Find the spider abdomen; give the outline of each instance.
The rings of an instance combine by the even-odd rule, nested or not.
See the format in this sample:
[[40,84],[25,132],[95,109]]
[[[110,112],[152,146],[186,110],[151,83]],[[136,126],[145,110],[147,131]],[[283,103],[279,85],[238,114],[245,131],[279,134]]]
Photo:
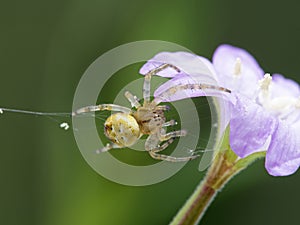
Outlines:
[[138,124],[134,117],[132,115],[125,113],[115,113],[108,117],[104,125],[105,133],[106,136],[112,141],[121,147],[128,147],[134,144],[140,137],[140,129]]

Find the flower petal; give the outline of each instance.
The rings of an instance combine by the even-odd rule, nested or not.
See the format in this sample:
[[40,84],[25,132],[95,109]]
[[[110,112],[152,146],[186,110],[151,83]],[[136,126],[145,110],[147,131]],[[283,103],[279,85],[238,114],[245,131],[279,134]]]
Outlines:
[[[236,90],[250,98],[254,96],[254,94],[257,90],[257,82],[263,78],[264,73],[254,58],[246,51],[242,49],[228,45],[220,45],[215,51],[213,57],[213,64],[215,67],[220,83],[227,88],[234,90]],[[237,62],[239,65],[238,67]]]
[[300,139],[298,130],[294,127],[289,125],[284,121],[280,121],[278,127],[275,131],[272,137],[271,143],[267,152],[266,157],[265,166],[269,174],[275,176],[286,176],[294,173],[298,168],[300,164]]
[[279,74],[273,74],[272,77],[272,84],[271,89],[272,93],[272,97],[282,97],[280,96],[289,97],[294,97],[298,98],[300,95],[300,91],[299,84],[294,81],[290,79],[288,79],[283,76]]
[[[203,57],[187,52],[161,52],[156,55],[146,63],[142,67],[139,72],[144,75],[150,71],[156,68],[165,63],[173,65],[180,69],[184,73],[195,76],[200,75],[208,75],[214,77],[216,80],[216,75],[213,66],[210,61]],[[171,68],[168,68],[156,74],[163,77],[175,77],[178,73],[177,71]]]
[[237,98],[236,103],[232,111],[232,117],[230,123],[230,144],[233,151],[239,156],[243,158],[253,153],[266,150],[266,145],[270,136],[273,132],[277,125],[277,120],[272,116],[265,110],[260,106],[251,100],[240,95]]

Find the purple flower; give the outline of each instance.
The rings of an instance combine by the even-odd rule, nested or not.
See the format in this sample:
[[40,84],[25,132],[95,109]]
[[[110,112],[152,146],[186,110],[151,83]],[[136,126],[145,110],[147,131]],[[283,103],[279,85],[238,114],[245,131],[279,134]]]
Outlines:
[[233,109],[230,125],[230,143],[232,148],[238,156],[243,157],[247,156],[255,152],[267,150],[266,157],[265,166],[269,174],[276,176],[283,176],[292,174],[297,170],[300,164],[300,139],[297,135],[297,130],[300,131],[300,92],[299,85],[293,81],[285,78],[281,75],[275,74],[272,77],[268,74],[264,74],[256,61],[249,53],[242,49],[227,45],[221,45],[215,52],[213,58],[213,64],[220,79],[226,79],[226,87],[231,87],[237,97],[237,101]]
[[[232,149],[238,156],[242,158],[259,151],[267,151],[265,165],[269,174],[276,176],[283,176],[292,174],[297,170],[300,164],[300,139],[297,134],[300,129],[300,89],[298,84],[291,80],[285,78],[281,75],[275,74],[271,77],[269,74],[265,74],[253,57],[245,50],[228,45],[221,45],[215,52],[213,58],[213,67],[207,59],[190,53],[179,52],[171,53],[164,52],[157,55],[146,63],[142,68],[140,72],[144,74],[151,69],[163,63],[169,63],[178,67],[183,71],[180,73],[170,69],[158,74],[158,75],[172,78],[155,91],[155,97],[168,88],[172,86],[188,83],[202,83],[215,84],[230,89],[236,101],[231,100],[232,108],[230,123],[230,144]],[[198,91],[194,92],[190,91],[185,91],[165,101],[173,101],[189,97],[201,96],[206,95]],[[214,91],[208,95],[217,96],[221,95]]]

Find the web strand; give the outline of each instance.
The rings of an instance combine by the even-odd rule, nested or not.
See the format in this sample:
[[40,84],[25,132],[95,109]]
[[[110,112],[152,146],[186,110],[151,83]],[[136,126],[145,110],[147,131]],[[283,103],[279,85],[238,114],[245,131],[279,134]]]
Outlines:
[[54,113],[56,112],[52,113],[44,112],[31,111],[15,109],[7,108],[0,108],[2,112],[11,112],[15,113],[28,114],[42,116],[57,116],[70,117],[71,119],[71,113]]

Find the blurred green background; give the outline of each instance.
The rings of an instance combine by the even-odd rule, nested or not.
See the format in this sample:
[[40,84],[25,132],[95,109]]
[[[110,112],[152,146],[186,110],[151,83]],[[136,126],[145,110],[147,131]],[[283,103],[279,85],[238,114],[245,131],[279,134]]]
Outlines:
[[[299,1],[243,1],[231,0],[195,1],[143,1],[59,0],[45,1],[29,0],[25,1],[1,1],[0,14],[0,77],[0,106],[42,111],[71,111],[73,95],[80,78],[87,67],[99,56],[112,48],[124,43],[138,40],[153,39],[175,42],[188,48],[201,55],[211,58],[214,49],[221,43],[228,43],[248,49],[254,55],[265,70],[271,72],[279,72],[300,82],[298,57],[300,34]],[[191,162],[173,177],[161,183],[145,187],[132,187],[120,185],[107,180],[92,170],[82,157],[76,145],[72,132],[65,132],[58,127],[58,123],[39,117],[6,113],[0,119],[1,160],[0,167],[1,180],[0,189],[0,224],[11,225],[71,225],[167,224],[192,192],[203,175],[197,169],[197,162]],[[208,210],[201,223],[206,225],[221,224],[299,224],[300,180],[300,172],[285,178],[275,178],[267,175],[262,159],[234,178],[222,191]],[[114,88],[118,89],[118,83]]]

